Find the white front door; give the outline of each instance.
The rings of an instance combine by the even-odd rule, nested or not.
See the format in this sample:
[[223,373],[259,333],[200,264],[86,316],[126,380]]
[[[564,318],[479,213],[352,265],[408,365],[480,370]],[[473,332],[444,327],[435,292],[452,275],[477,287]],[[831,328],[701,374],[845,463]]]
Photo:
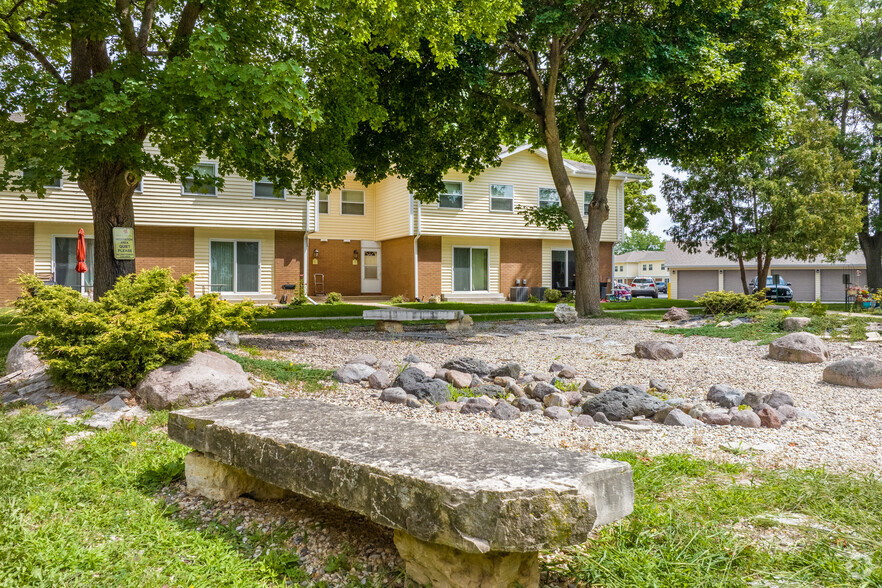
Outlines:
[[378,248],[362,248],[361,273],[361,293],[381,293],[381,250]]

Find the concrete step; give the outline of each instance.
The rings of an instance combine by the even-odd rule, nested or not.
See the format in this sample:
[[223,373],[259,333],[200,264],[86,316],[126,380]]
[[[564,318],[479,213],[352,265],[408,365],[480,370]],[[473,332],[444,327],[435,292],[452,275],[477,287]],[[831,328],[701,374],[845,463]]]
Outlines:
[[221,299],[232,302],[240,302],[246,300],[250,300],[259,305],[277,304],[279,302],[273,294],[245,294],[221,293]]
[[500,293],[485,293],[468,292],[464,293],[442,294],[442,301],[465,303],[498,303],[505,302],[506,299],[504,294]]

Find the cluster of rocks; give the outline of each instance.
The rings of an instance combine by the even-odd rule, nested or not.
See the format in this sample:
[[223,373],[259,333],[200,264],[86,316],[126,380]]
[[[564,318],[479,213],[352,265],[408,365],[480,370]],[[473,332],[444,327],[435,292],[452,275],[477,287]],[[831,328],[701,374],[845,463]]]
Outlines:
[[[867,356],[858,356],[835,361],[825,367],[822,378],[825,383],[850,387],[875,389],[882,388],[882,361]],[[821,338],[813,334],[799,331],[791,333],[773,341],[769,346],[769,358],[775,360],[802,363],[822,363],[830,359],[830,353],[826,344]],[[785,330],[804,328],[808,320],[804,317],[788,317],[782,325]]]

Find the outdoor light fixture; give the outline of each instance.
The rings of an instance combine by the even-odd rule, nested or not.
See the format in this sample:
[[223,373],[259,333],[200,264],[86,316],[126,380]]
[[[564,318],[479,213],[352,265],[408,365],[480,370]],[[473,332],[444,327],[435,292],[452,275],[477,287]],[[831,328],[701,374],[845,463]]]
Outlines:
[[358,260],[359,252],[357,249],[353,251],[353,257],[352,264],[354,265],[358,265]]
[[313,258],[312,263],[314,264],[318,264],[318,259],[319,251],[318,249],[314,249],[313,254]]

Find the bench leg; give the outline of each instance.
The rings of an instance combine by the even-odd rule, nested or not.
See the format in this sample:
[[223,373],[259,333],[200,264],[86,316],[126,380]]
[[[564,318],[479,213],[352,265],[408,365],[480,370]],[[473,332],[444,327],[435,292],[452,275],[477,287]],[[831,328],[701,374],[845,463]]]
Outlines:
[[485,554],[469,553],[447,546],[422,541],[400,530],[394,530],[394,542],[406,565],[406,572],[409,578],[421,584],[429,585],[433,588],[473,588],[490,587],[507,588],[511,587],[538,588],[539,582],[538,552],[522,553],[489,552]]
[[401,322],[391,321],[381,321],[377,320],[375,324],[375,330],[379,332],[398,333],[403,333],[404,331],[403,325]]
[[285,498],[292,493],[256,478],[242,470],[216,461],[205,456],[201,453],[195,451],[188,454],[185,458],[185,475],[188,493],[203,496],[212,500],[225,501],[232,500],[246,494],[260,500],[272,500]]
[[451,320],[446,322],[445,327],[447,331],[451,332],[464,331],[468,331],[472,329],[473,324],[473,320],[470,316],[466,315],[460,320]]

